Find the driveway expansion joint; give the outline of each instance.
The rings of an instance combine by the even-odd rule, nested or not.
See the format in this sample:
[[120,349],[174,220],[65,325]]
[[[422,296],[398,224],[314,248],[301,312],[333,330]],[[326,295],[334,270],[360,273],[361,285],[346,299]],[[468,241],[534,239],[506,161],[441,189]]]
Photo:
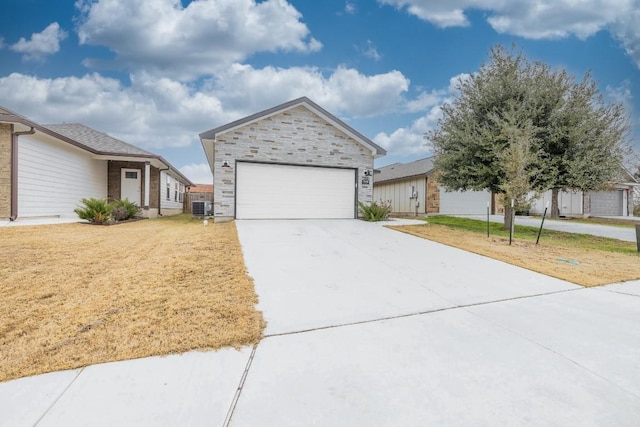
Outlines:
[[226,416],[222,427],[227,427],[229,426],[239,399],[254,358],[257,348],[260,342],[253,345],[252,351],[249,357],[243,373]]
[[56,398],[36,421],[32,427],[37,427],[46,416],[68,390],[75,382],[83,371],[84,371],[85,367],[81,367],[75,376]]
[[353,326],[390,320],[412,317],[460,309],[493,304],[511,301],[538,297],[582,290],[587,289],[582,287],[567,289],[537,294],[513,297],[490,301],[466,304],[424,311],[403,314],[372,319],[333,325],[322,326],[318,327],[301,330],[268,334],[264,335],[263,339],[282,336],[302,334],[309,332]]

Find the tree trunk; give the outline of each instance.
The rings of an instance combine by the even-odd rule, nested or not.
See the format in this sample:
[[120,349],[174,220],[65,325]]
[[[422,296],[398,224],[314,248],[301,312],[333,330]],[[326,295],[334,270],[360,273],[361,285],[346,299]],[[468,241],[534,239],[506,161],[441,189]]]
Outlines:
[[513,208],[511,208],[510,203],[506,203],[504,209],[504,227],[503,229],[507,231],[510,230],[511,226],[512,218],[512,212]]
[[551,209],[549,215],[550,218],[558,219],[560,216],[558,201],[559,190],[556,188],[552,189],[551,205]]

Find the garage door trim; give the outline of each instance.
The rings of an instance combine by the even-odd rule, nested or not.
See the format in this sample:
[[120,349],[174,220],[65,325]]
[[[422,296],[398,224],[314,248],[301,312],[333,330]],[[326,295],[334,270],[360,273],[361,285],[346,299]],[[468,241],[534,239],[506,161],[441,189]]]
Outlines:
[[238,219],[238,198],[239,194],[238,189],[238,176],[239,166],[242,164],[252,165],[250,164],[272,166],[294,167],[314,169],[324,169],[331,170],[352,171],[353,173],[353,184],[352,191],[353,209],[352,214],[349,218],[358,218],[358,168],[345,166],[332,166],[326,165],[304,164],[281,162],[249,161],[244,160],[235,160],[234,177],[234,218]]

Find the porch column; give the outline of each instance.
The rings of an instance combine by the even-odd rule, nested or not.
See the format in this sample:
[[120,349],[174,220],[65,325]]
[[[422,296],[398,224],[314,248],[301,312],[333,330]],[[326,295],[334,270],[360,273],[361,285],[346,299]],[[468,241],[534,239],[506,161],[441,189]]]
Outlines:
[[147,210],[149,209],[150,197],[150,162],[146,161],[148,162],[145,162],[145,179],[144,200],[144,209]]

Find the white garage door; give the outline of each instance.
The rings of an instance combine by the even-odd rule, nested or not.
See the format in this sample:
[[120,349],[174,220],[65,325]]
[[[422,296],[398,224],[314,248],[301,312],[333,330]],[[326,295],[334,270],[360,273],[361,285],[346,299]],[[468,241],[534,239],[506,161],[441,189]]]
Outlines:
[[619,216],[623,215],[623,190],[615,190],[617,191],[592,192],[590,197],[591,209],[591,215],[598,216],[596,215],[607,216]]
[[346,169],[250,163],[237,163],[236,188],[236,219],[305,219],[328,218],[355,218],[355,169]]
[[447,192],[444,188],[440,187],[440,206],[439,213],[453,215],[469,215],[486,214],[486,210],[487,204],[490,200],[490,192],[485,190],[481,191],[457,191]]

